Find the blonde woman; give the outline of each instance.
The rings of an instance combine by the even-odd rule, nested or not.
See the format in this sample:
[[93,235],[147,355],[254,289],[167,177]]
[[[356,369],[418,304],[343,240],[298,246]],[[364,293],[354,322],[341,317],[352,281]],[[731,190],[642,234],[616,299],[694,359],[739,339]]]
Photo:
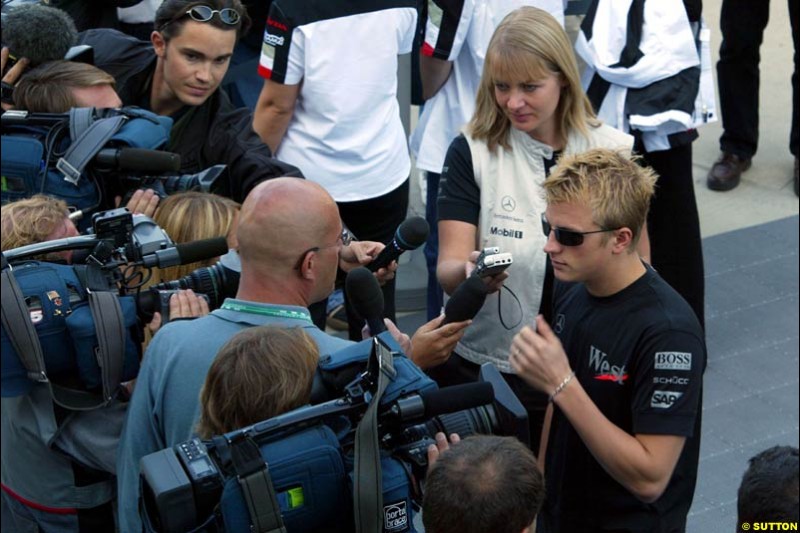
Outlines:
[[472,273],[480,249],[494,246],[513,255],[513,265],[504,273],[484,278],[492,292],[447,363],[433,372],[441,386],[476,380],[479,365],[488,361],[498,366],[529,412],[532,448],[537,451],[546,399],[513,375],[508,360],[512,338],[523,326],[531,324],[539,312],[549,314],[551,275],[546,276],[547,265],[541,221],[545,206],[541,186],[561,154],[579,153],[595,146],[631,150],[633,138],[598,122],[582,89],[572,46],[559,22],[543,9],[525,6],[508,14],[493,33],[487,52],[476,101],[476,110],[464,133],[453,141],[446,157],[438,202],[440,248],[436,276],[448,295]]
[[[176,243],[182,243],[222,236],[227,237],[229,249],[237,249],[236,230],[238,226],[239,204],[227,198],[209,193],[190,191],[171,195],[161,201],[154,220],[171,238]],[[154,270],[153,283],[178,279],[201,267],[214,265],[218,258],[213,258],[185,265]]]

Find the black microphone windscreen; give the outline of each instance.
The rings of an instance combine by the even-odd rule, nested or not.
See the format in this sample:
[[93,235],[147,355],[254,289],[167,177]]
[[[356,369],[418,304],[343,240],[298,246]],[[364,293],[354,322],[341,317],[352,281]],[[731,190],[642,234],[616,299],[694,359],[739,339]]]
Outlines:
[[425,418],[445,414],[489,404],[494,400],[494,390],[490,382],[477,382],[452,386],[439,389],[427,390],[420,393],[425,409]]
[[63,59],[71,47],[77,43],[78,35],[75,25],[71,17],[65,12],[59,9],[37,4],[23,4],[10,10],[4,18],[2,32],[3,43],[17,59],[25,57],[30,61],[30,66],[35,66],[48,61]]
[[135,171],[145,173],[150,173],[159,174],[167,172],[176,172],[180,171],[181,160],[179,154],[171,152],[136,148],[120,148],[118,152],[117,168],[126,171]]
[[425,219],[418,216],[407,218],[398,228],[396,234],[396,242],[403,250],[414,250],[426,242],[430,229],[429,225]]
[[[359,267],[350,271],[347,275],[345,282],[345,288],[347,296],[355,311],[365,320],[380,319],[383,315],[384,303],[382,290],[377,280],[371,271],[364,267]],[[372,331],[373,335],[380,332]]]
[[471,319],[475,317],[482,307],[486,299],[488,292],[488,287],[479,276],[470,276],[456,288],[453,294],[447,302],[445,306],[445,319],[443,324],[462,321]]
[[228,245],[225,237],[215,237],[217,238],[204,239],[176,245],[176,250],[180,258],[180,264],[184,265],[224,255],[228,252]]

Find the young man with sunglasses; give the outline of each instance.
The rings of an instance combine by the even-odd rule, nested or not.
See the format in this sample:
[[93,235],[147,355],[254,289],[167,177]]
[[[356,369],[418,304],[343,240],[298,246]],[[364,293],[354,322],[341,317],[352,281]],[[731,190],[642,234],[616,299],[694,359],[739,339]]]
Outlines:
[[634,252],[646,218],[656,179],[654,174],[618,152],[597,149],[561,159],[555,172],[543,183],[547,207],[541,223],[547,240],[544,250],[551,259],[556,278],[552,327],[540,316],[516,335],[511,347],[510,363],[515,372],[533,387],[549,395],[551,423],[543,433],[547,500],[539,521],[542,532],[628,531],[669,532],[684,531],[695,488],[699,450],[703,370],[706,358],[703,331],[691,307]]
[[109,29],[88,30],[80,35],[79,43],[93,46],[95,65],[115,76],[118,93],[125,105],[136,105],[173,118],[174,122],[167,150],[181,154],[181,173],[194,173],[217,164],[227,164],[228,183],[215,191],[241,202],[252,187],[263,180],[279,176],[302,176],[298,169],[273,158],[269,148],[252,129],[252,115],[248,109],[236,109],[226,94],[218,88],[228,69],[234,47],[240,36],[248,30],[251,22],[240,0],[166,0],[158,9],[150,44]]

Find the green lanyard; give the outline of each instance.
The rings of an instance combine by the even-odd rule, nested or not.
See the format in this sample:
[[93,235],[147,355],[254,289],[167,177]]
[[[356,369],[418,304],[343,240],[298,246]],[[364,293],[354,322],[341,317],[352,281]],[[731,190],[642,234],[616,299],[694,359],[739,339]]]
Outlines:
[[310,314],[306,311],[287,310],[279,308],[257,306],[227,301],[221,307],[221,309],[273,317],[292,319],[303,320],[313,324]]

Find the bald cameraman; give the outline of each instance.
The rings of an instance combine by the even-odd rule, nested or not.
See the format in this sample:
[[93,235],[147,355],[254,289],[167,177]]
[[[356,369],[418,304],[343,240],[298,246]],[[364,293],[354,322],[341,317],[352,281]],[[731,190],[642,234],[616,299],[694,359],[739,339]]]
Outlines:
[[[198,320],[167,324],[153,339],[147,350],[122,436],[117,466],[120,528],[123,532],[141,530],[137,504],[139,491],[139,461],[143,456],[191,439],[194,424],[198,417],[197,398],[209,368],[222,345],[240,330],[253,326],[267,325],[302,328],[314,341],[323,355],[351,345],[350,341],[328,335],[313,324],[307,306],[325,298],[332,292],[338,267],[346,271],[371,261],[384,246],[378,243],[353,242],[341,221],[336,203],[321,186],[310,181],[291,178],[276,178],[257,185],[242,205],[237,235],[241,265],[241,276],[236,297],[225,300],[221,308]],[[437,328],[438,320],[422,327],[410,341],[403,335],[409,357],[422,368],[449,354],[469,322],[454,323]],[[383,270],[383,277],[394,275]]]

